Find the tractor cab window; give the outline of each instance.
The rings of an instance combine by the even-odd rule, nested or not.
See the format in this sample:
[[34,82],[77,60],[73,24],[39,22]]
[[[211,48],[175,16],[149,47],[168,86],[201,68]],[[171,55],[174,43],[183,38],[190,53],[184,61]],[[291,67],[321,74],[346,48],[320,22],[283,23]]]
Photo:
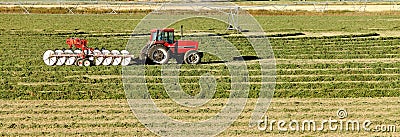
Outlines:
[[162,40],[168,43],[174,43],[174,32],[168,32],[161,31],[157,32],[154,32],[150,35],[152,35],[151,37],[152,39],[150,40],[154,41],[158,41]]
[[159,39],[164,41],[168,43],[174,43],[173,34],[173,32],[161,32],[159,36]]
[[174,32],[167,32],[167,38],[168,36],[167,41],[169,43],[174,43]]

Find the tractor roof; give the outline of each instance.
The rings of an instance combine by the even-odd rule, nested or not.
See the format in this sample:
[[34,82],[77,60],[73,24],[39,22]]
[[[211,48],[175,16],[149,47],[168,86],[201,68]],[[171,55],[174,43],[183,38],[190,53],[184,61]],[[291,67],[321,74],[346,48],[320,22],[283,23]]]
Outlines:
[[154,29],[150,31],[152,32],[156,32],[158,30],[166,32],[173,32],[174,30],[174,28],[166,28],[162,29]]

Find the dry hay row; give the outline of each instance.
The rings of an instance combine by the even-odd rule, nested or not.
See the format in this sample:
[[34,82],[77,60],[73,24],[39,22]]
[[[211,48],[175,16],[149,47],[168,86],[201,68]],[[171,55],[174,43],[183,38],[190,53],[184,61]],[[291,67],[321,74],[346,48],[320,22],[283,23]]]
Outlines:
[[[304,47],[307,45],[302,45],[298,46],[295,45],[291,46],[273,46],[273,50],[276,51],[288,51],[286,50],[291,49],[290,51],[296,50],[296,48],[301,51],[306,51],[306,49],[325,48],[332,48],[330,47],[339,48],[349,48],[350,45],[352,49],[334,50],[330,50],[325,52],[332,52],[345,53],[351,51],[367,51],[372,49],[381,48],[394,48],[399,46],[397,45],[378,45],[374,44],[366,45],[365,43],[357,44],[342,44],[338,45],[337,43],[332,43],[334,44],[324,45],[315,45],[311,44],[307,46],[311,46],[309,47]],[[355,45],[359,45],[360,46],[355,46]],[[314,51],[310,51],[308,52],[312,52]],[[321,50],[320,52],[322,52]],[[344,52],[341,52],[342,51]]]
[[[16,112],[29,110],[31,113],[39,110],[54,111],[71,111],[76,110],[82,112],[95,112],[106,113],[127,112],[130,110],[126,100],[20,100],[16,101],[0,100],[2,111],[8,111]],[[347,103],[350,104],[365,104],[378,105],[384,103],[387,105],[394,104],[399,104],[400,101],[395,98],[389,100],[385,100],[377,98],[370,98],[374,101],[372,103],[369,98],[361,99],[310,99],[313,101],[309,101],[306,99],[284,99],[289,101],[282,102],[282,99],[273,99],[273,103],[278,105],[282,104],[299,105],[307,105],[307,107],[314,106],[320,106],[320,104],[328,104],[330,105]],[[171,100],[158,99],[153,101],[160,107],[167,109],[172,109],[178,107],[176,103]],[[202,108],[207,108],[222,107],[227,101],[227,99],[212,99]],[[247,105],[255,105],[257,99],[248,99]]]
[[[388,83],[398,83],[395,81],[391,81],[373,80],[365,81],[367,80],[362,80],[354,81],[350,80],[346,81],[343,80],[339,81],[304,81],[306,82],[299,81],[295,81],[291,82],[283,81],[282,82],[278,81],[274,82],[275,81],[259,82],[223,82],[218,84],[249,84],[253,85],[270,84],[332,84],[341,83],[339,84],[348,83],[367,83],[376,84],[381,83],[379,84]],[[27,86],[32,86],[51,85],[68,85],[75,84],[75,82],[67,82],[55,84],[54,83],[40,82],[39,83],[33,82],[26,83],[22,82],[20,82],[16,84],[18,85]],[[137,82],[133,83],[131,82],[127,82],[123,84],[129,87],[129,85],[133,86],[142,85],[158,85],[156,86],[164,85],[164,83],[151,83],[147,82],[141,83]],[[110,82],[106,82],[108,83],[79,83],[83,85],[99,86],[112,85],[117,85],[122,83]],[[193,83],[191,82],[187,83],[181,82],[180,85],[198,85],[198,83]],[[62,91],[57,91],[60,92],[64,92]],[[41,91],[44,92],[46,91]]]
[[399,91],[400,89],[400,88],[372,88],[374,89],[366,88],[352,88],[348,87],[350,88],[334,89],[321,88],[307,89],[275,89],[275,92],[285,92],[302,91],[328,91],[326,90],[331,91],[344,91],[342,92],[351,91],[355,91],[364,90],[373,91],[377,90],[377,91],[381,90],[386,91]]
[[[105,134],[105,136],[109,136],[111,134],[125,135],[127,134],[131,136],[133,135],[140,134],[148,134],[149,131],[141,126],[127,126],[131,124],[129,123],[114,123],[118,125],[122,125],[124,126],[120,126],[100,127],[93,126],[87,127],[74,127],[76,123],[70,123],[74,125],[73,126],[72,128],[71,125],[63,125],[61,124],[56,126],[60,126],[60,128],[47,127],[39,128],[28,128],[30,129],[23,128],[25,129],[15,128],[7,129],[7,133],[13,133],[18,135],[25,134],[30,135],[35,134],[35,131],[45,131],[49,133],[49,134],[60,135],[72,133],[67,131],[74,131],[77,135],[87,134],[92,135]],[[221,134],[222,135],[231,134],[231,132],[236,132],[239,130],[245,131],[244,133],[240,133],[241,137],[243,135],[249,134],[254,135],[253,131],[254,132],[258,132],[259,131],[253,128],[248,128],[248,120],[244,120],[243,122],[236,122],[232,125],[231,125],[229,129]],[[103,130],[105,129],[110,129],[113,131],[118,131],[118,133],[112,132],[109,130]],[[315,119],[316,121],[321,120],[326,120],[324,119]],[[250,130],[252,130],[252,132],[248,133],[245,132]],[[375,123],[380,123],[373,120],[371,121]],[[99,125],[96,123],[94,124],[88,124],[91,125]],[[100,130],[90,130],[92,129],[102,129]],[[85,132],[89,130],[92,132]],[[282,134],[281,132],[277,135]],[[133,133],[129,131],[134,131]],[[289,119],[284,119],[287,120],[291,120]],[[389,123],[387,122],[382,122],[385,123]],[[68,129],[66,132],[65,129]],[[135,124],[139,124],[141,123],[137,123]],[[20,131],[23,130],[23,132]],[[259,135],[261,134],[256,134]]]
[[[84,116],[99,115],[105,114],[118,116],[127,114],[131,113],[131,109],[129,107],[127,103],[126,106],[111,108],[102,106],[96,107],[88,107],[76,106],[76,108],[72,108],[54,107],[50,108],[46,107],[24,108],[8,108],[2,107],[2,110],[0,114],[12,117],[18,117],[22,118],[32,116],[32,115],[39,116],[44,118],[48,118],[52,116],[57,117],[67,114],[67,118],[74,115]],[[223,103],[216,105],[218,106],[208,104],[199,108],[194,109],[188,108],[182,108],[178,106],[174,105],[167,105],[160,103],[156,103],[159,108],[163,111],[169,113],[203,113],[218,112],[224,104]],[[272,109],[273,111],[282,109],[286,111],[296,112],[296,111],[300,112],[305,110],[316,109],[324,111],[329,109],[321,104],[326,104],[334,107],[338,107],[342,104],[338,102],[327,103],[309,102],[296,102],[284,108],[275,108],[272,106],[268,109]],[[351,102],[349,106],[345,107],[350,109],[361,110],[368,108],[359,107],[356,105],[362,105],[369,104],[378,106],[373,109],[384,109],[386,108],[391,109],[395,109],[399,108],[398,104],[400,104],[400,102],[385,102],[384,106],[378,104],[382,103],[356,102]],[[289,105],[286,103],[280,103],[274,102],[275,105]],[[250,112],[252,108],[246,108],[243,112]],[[254,106],[254,104],[248,102],[247,106]],[[147,110],[147,108],[143,108],[141,109]]]
[[[343,54],[355,52],[369,52],[377,54],[377,53],[382,52],[395,52],[397,51],[384,50],[387,49],[397,48],[400,46],[376,46],[372,44],[370,45],[359,46],[349,45],[343,44],[345,45],[336,45],[332,44],[334,45],[329,45],[317,46],[313,45],[305,46],[295,46],[283,47],[275,48],[273,49],[274,53],[299,53],[318,54],[322,53],[333,54]],[[30,54],[25,54],[28,55]]]
[[122,127],[101,127],[79,128],[67,128],[69,127],[61,128],[50,128],[44,127],[46,128],[37,128],[23,129],[23,131],[20,130],[22,129],[16,128],[9,128],[8,127],[7,132],[4,132],[0,133],[0,135],[11,136],[83,136],[136,136],[155,136],[152,132],[143,127],[136,127],[132,128]]
[[[33,120],[37,122],[43,121],[42,122],[55,120],[59,122],[64,120],[69,121],[79,120],[80,121],[90,121],[94,119],[121,120],[125,119],[134,118],[133,114],[129,107],[123,107],[128,111],[124,111],[113,113],[108,111],[104,108],[95,108],[100,111],[88,111],[84,112],[74,111],[66,111],[61,108],[58,110],[50,110],[42,108],[34,113],[30,110],[12,111],[3,111],[0,115],[5,115],[1,118],[3,122],[17,122],[14,120],[20,121],[20,122]],[[301,105],[288,106],[283,108],[271,106],[267,110],[273,112],[272,114],[290,112],[294,114],[306,115],[313,115],[317,114],[321,116],[333,116],[334,112],[342,106],[335,106],[338,104],[327,104],[333,108],[326,108],[325,105],[319,105],[299,104]],[[214,115],[218,113],[221,109],[221,107],[208,107],[205,109],[195,109],[175,107],[162,107],[158,107],[165,113],[170,116],[187,117],[209,117]],[[375,111],[383,111],[378,114],[389,115],[391,110],[395,110],[399,109],[398,103],[396,104],[387,104],[384,106],[378,106],[372,109],[367,107],[361,107],[357,106],[362,104],[354,104],[346,106],[346,110],[347,109],[351,110],[351,113],[355,113],[356,115],[371,116],[376,115]],[[249,117],[253,109],[253,106],[248,106],[243,110],[243,114],[245,117]],[[378,104],[376,104],[369,104],[374,106]],[[357,114],[360,112],[365,112],[361,114]],[[274,117],[279,115],[271,115]]]
[[[217,136],[238,136],[242,137],[242,136],[246,137],[263,136],[275,136],[296,137],[317,137],[321,136],[328,137],[335,137],[342,136],[346,137],[357,136],[389,136],[398,135],[398,133],[378,132],[373,132],[359,131],[361,132],[353,131],[327,131],[328,127],[324,127],[324,131],[289,131],[291,132],[278,131],[276,126],[275,126],[273,131],[268,130],[264,131],[260,131],[260,130],[254,128],[242,127],[232,127],[228,128],[225,132],[223,132]],[[321,125],[316,125],[319,126]]]
[[[276,71],[327,71],[336,70],[340,71],[353,70],[363,70],[361,71],[368,70],[372,70],[377,68],[299,68],[281,69],[277,68]],[[90,78],[94,76],[99,76],[114,77],[116,78],[121,77],[122,79],[123,75],[73,75],[71,76],[66,76],[65,78],[85,77],[89,77]],[[202,71],[217,72],[221,72],[226,70],[219,70],[201,69],[184,69],[187,71]],[[6,70],[2,70],[4,71],[0,71],[1,72],[10,73],[14,74],[25,73],[25,70],[15,71],[11,72]],[[398,68],[381,68],[379,69],[386,70],[393,70],[400,69],[400,67]],[[261,70],[252,69],[247,70],[249,73],[254,72],[260,72],[260,71]],[[79,73],[83,72],[88,73],[93,73],[93,71],[75,71],[73,72]],[[70,71],[66,71],[60,70],[55,73],[57,73],[72,72]],[[37,72],[35,73],[44,72],[50,72],[48,71],[37,71],[33,70],[29,72]],[[289,75],[276,75],[279,76],[291,76]],[[112,70],[104,70],[104,72],[108,72]],[[145,76],[148,77],[158,77],[156,76]],[[375,75],[369,73],[365,75]],[[343,74],[341,75],[345,75],[347,74]],[[253,76],[251,77],[255,77],[257,76]],[[264,72],[265,71],[261,71],[262,72]],[[267,72],[269,71],[268,69]],[[356,75],[358,74],[353,74]],[[189,77],[191,76],[186,76]]]
[[[7,130],[8,132],[13,131],[14,131],[19,134],[24,133],[28,131],[46,131],[46,129],[52,129],[53,133],[60,134],[62,134],[65,129],[68,129],[68,131],[79,131],[80,135],[83,132],[89,130],[87,129],[106,128],[113,129],[117,129],[121,128],[126,130],[127,131],[136,130],[145,132],[146,128],[145,130],[142,125],[139,123],[123,123],[123,122],[104,124],[100,122],[94,123],[84,123],[70,122],[72,123],[67,123],[63,124],[55,123],[48,125],[49,127],[41,125],[32,125],[35,127],[29,128],[21,128],[19,127],[24,126],[26,127],[30,125],[24,125],[14,124],[8,125]],[[249,130],[247,126],[248,126],[248,119],[246,119],[240,118],[240,119],[236,121],[232,126],[231,124],[230,130],[226,131],[227,132],[231,132],[233,128],[238,130],[245,129]],[[314,118],[310,116],[306,116],[304,117],[279,118],[268,117],[271,119],[282,120],[286,120],[288,121],[294,119],[310,119],[314,120],[318,122],[319,121],[328,119],[328,117],[320,118]],[[394,123],[400,119],[395,119],[396,121],[383,121],[382,123],[381,119],[367,119],[369,118],[363,119],[356,119],[350,118],[353,120],[367,120],[365,119],[371,120],[374,123],[379,124],[390,123]],[[94,131],[94,133],[98,133],[98,131]],[[21,129],[23,129],[23,132],[21,132]],[[399,126],[398,124],[395,125]],[[162,123],[159,124],[162,125]]]
[[[316,81],[298,82],[272,82],[274,81],[268,82],[234,82],[224,83],[227,84],[245,84],[258,85],[265,84],[268,85],[276,83],[274,84],[332,84],[355,83],[369,83],[374,84],[381,83],[379,84],[388,83],[398,83],[395,81],[386,81],[373,80],[369,81]],[[134,86],[147,84],[145,85],[164,85],[164,83],[124,83],[124,85],[129,85]],[[178,83],[181,85],[198,85],[198,83]],[[87,84],[92,84],[90,83],[84,83]]]
[[[110,108],[107,106],[100,106],[90,107],[92,106],[83,107],[78,105],[76,108],[51,107],[45,106],[29,108],[21,108],[17,110],[13,107],[9,109],[2,107],[3,110],[0,114],[6,115],[6,117],[16,117],[25,119],[27,117],[34,115],[46,119],[52,117],[59,117],[65,115],[70,118],[71,117],[78,115],[81,117],[86,116],[98,116],[100,117],[104,115],[119,116],[126,116],[132,113],[127,103],[123,106],[116,106],[116,108]],[[309,111],[314,109],[315,112],[334,111],[339,107],[344,104],[340,102],[325,102],[321,103],[315,102],[299,102],[297,101],[291,104],[278,102],[273,102],[273,104],[269,109],[270,111],[277,112],[305,112],[310,113]],[[167,113],[175,114],[179,115],[183,114],[184,115],[188,113],[195,113],[195,117],[199,113],[215,113],[224,105],[222,101],[221,103],[216,105],[214,104],[204,106],[198,109],[182,108],[175,104],[171,106],[170,103],[156,103],[160,109]],[[348,109],[359,111],[381,109],[392,109],[396,110],[398,107],[399,101],[387,102],[379,102],[373,103],[365,101],[352,101],[354,102],[345,103]],[[253,100],[249,100],[247,108],[244,111],[244,115],[252,110],[250,106],[254,106]],[[366,104],[377,106],[372,109],[365,107],[359,107],[358,105],[364,106]],[[283,108],[275,107],[274,105],[290,105]],[[325,108],[325,104],[331,106],[336,108]],[[379,105],[383,103],[386,105]],[[367,112],[363,114],[369,114]]]
[[[368,70],[374,70],[374,68],[349,68],[344,69],[297,69],[277,70],[281,73],[284,73],[284,74],[266,75],[267,76],[261,75],[252,75],[250,70],[248,78],[270,78],[274,77],[279,78],[297,78],[318,77],[337,77],[344,76],[348,77],[353,76],[372,76],[376,77],[381,76],[395,76],[400,75],[400,74],[394,73],[393,72],[389,73],[385,72],[381,73],[376,73],[366,72],[368,73],[363,72],[363,71]],[[134,75],[130,76],[124,75],[85,75],[83,76],[77,75],[75,76],[67,76],[65,77],[66,79],[71,78],[75,78],[84,77],[92,79],[120,79],[139,78],[143,77],[152,79],[161,78],[201,78],[205,76],[182,75],[176,76],[140,76]],[[342,71],[351,70],[362,70],[362,71],[354,74],[323,74],[319,75],[313,74],[301,74],[303,73],[295,74],[285,74],[285,71],[286,72],[297,71],[331,71],[334,70]],[[71,84],[71,82],[64,82],[60,83],[52,82],[18,82],[17,85],[35,86],[36,85],[52,85],[67,84]],[[238,76],[220,75],[212,75],[213,78],[233,78]],[[386,68],[382,70],[389,69],[398,69],[396,68]],[[114,83],[108,83],[111,84],[116,84]]]
[[106,106],[112,106],[121,107],[126,106],[126,100],[12,100],[14,101],[6,100],[0,100],[0,103],[2,107],[7,106],[19,106],[38,107],[56,106],[65,107],[72,107],[70,108],[79,107],[87,107]]
[[[397,53],[385,53],[387,54],[381,53],[377,54],[369,53],[349,53],[345,54],[331,53],[302,53],[294,52],[290,53],[283,53],[288,55],[276,55],[275,58],[280,59],[311,59],[317,57],[321,58],[336,59],[347,59],[358,58],[369,59],[380,58],[384,57],[385,58],[398,57],[399,54]],[[371,56],[374,56],[374,58],[371,58]],[[281,53],[276,53],[279,54]],[[27,58],[29,58],[28,56]],[[296,55],[293,55],[294,54]]]
[[[320,49],[322,50],[314,49],[309,49],[305,48],[300,50],[292,49],[289,51],[282,49],[282,51],[276,50],[274,50],[274,53],[284,53],[288,54],[284,56],[292,55],[290,54],[295,53],[297,54],[295,55],[310,55],[308,56],[315,55],[346,55],[350,54],[357,55],[364,55],[368,53],[369,53],[372,55],[376,54],[380,55],[380,53],[382,53],[389,52],[385,54],[392,53],[398,53],[395,51],[387,51],[387,49],[378,49],[374,48],[368,49],[345,49],[341,50],[329,49]],[[313,51],[307,51],[309,50],[315,50]],[[391,47],[394,48],[396,47]]]
[[[159,76],[138,76],[134,75],[130,76],[130,75],[125,76],[119,75],[85,75],[81,76],[77,75],[78,76],[68,76],[64,78],[81,77],[86,77],[96,79],[98,79],[98,77],[104,77],[104,79],[113,78],[120,78],[124,77],[125,78],[144,78],[142,77],[149,78],[178,78],[176,77],[183,78],[196,78],[207,77],[205,76],[195,76],[191,75],[187,76],[188,75],[170,76],[165,76],[167,75]],[[280,75],[276,75],[276,77],[325,77],[342,76],[395,76],[400,75],[400,74],[396,73],[380,73],[374,74],[368,73],[366,74],[335,74],[337,75],[331,74],[314,75],[306,74],[292,75],[286,74]],[[230,78],[239,77],[239,76],[219,75],[214,75],[210,77],[219,78]],[[271,77],[275,77],[275,76],[252,75],[251,75],[247,76],[250,78],[256,78]],[[304,69],[299,69],[302,70]],[[323,70],[325,69],[320,69]]]
[[[17,107],[26,108],[32,107],[33,108],[43,107],[48,108],[73,108],[78,107],[76,108],[97,107],[101,108],[103,107],[110,108],[127,107],[127,100],[123,99],[119,100],[11,100],[0,100],[1,108],[5,108],[17,106]],[[330,98],[314,98],[310,99],[290,98],[277,98],[273,99],[272,103],[277,104],[288,104],[311,103],[309,104],[318,103],[330,104],[357,103],[378,104],[385,103],[400,103],[400,100],[397,100],[397,98],[342,98],[338,99]],[[176,103],[172,100],[166,99],[152,99],[157,104],[164,104],[166,106],[170,106]],[[209,104],[218,106],[222,106],[222,104],[228,101],[228,99],[210,99]],[[248,99],[247,104],[254,105],[257,101],[257,99]]]
[[400,58],[373,58],[369,59],[276,59],[277,64],[289,64],[287,65],[294,64],[309,64],[332,63],[392,63],[399,62],[400,60]]
[[338,70],[341,71],[354,70],[358,70],[362,71],[369,70],[379,69],[386,70],[400,70],[400,66],[399,68],[392,68],[394,67],[390,68],[391,67],[386,68],[382,67],[383,68],[375,68],[367,67],[359,68],[361,67],[356,68],[352,68],[348,67],[350,68],[298,68],[282,69],[276,69],[276,71],[329,71],[334,70],[334,71]]
[[[288,119],[303,119],[312,117],[316,120],[322,119],[330,117],[335,117],[336,108],[342,107],[344,106],[349,112],[349,118],[355,118],[360,119],[368,118],[373,121],[379,122],[383,120],[383,122],[394,122],[399,119],[386,120],[381,117],[394,117],[399,114],[397,112],[399,101],[394,98],[361,98],[359,99],[274,99],[272,105],[267,113],[270,118]],[[130,119],[135,117],[125,117],[133,114],[129,111],[125,111],[120,115],[111,115],[102,110],[100,115],[96,114],[92,116],[93,120],[90,120],[90,115],[86,115],[89,119],[80,121],[78,118],[76,122],[67,118],[64,120],[57,119],[46,121],[36,121],[34,118],[25,120],[24,123],[3,123],[4,125],[0,130],[7,130],[8,135],[34,135],[39,133],[36,131],[42,131],[49,135],[70,135],[71,131],[79,135],[85,134],[94,135],[98,135],[105,134],[105,136],[112,134],[119,135],[141,135],[150,133],[141,125],[135,121],[130,121]],[[246,127],[248,120],[252,112],[247,108],[244,112],[229,130],[220,135],[231,135],[238,131],[242,134],[252,134],[258,130],[252,131]],[[197,118],[195,117],[191,117],[193,113],[173,113],[170,115],[185,119]],[[156,100],[157,103],[171,104],[171,101],[167,100]],[[166,106],[165,107],[161,107],[161,109],[174,109],[174,107]],[[20,126],[33,127],[31,128],[22,128],[24,132],[21,132]],[[249,104],[254,104],[256,99],[251,99]],[[40,102],[47,102],[45,101],[27,101],[31,103]],[[106,101],[93,101],[99,104],[103,102],[110,103]],[[224,102],[227,100],[219,100],[214,103]],[[108,108],[107,106],[98,108],[100,110]],[[81,100],[79,103],[84,104],[87,102]],[[62,101],[65,103],[77,101]],[[78,105],[79,109],[85,105]],[[115,100],[119,103],[125,101]],[[125,104],[125,108],[129,108],[127,104]],[[136,131],[141,133],[131,132],[129,131]],[[46,104],[40,107],[47,107]],[[366,109],[370,113],[365,113]],[[15,119],[15,121],[20,121],[22,120]],[[325,106],[331,106],[330,109]],[[113,131],[118,131],[118,133],[112,132]],[[369,106],[377,106],[372,108]],[[106,126],[104,127],[97,127],[99,126]],[[281,133],[276,134],[281,135]]]

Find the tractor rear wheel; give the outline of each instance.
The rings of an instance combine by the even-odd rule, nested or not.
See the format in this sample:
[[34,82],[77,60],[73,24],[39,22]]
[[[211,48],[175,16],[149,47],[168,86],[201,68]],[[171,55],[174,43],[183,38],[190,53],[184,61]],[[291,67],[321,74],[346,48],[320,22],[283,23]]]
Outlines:
[[191,50],[187,52],[186,52],[184,56],[184,62],[187,64],[196,64],[200,63],[201,59],[201,56],[199,52],[195,50]]
[[154,63],[161,64],[167,64],[169,60],[171,55],[169,54],[168,49],[164,46],[160,44],[156,45],[155,45],[149,49],[148,56]]

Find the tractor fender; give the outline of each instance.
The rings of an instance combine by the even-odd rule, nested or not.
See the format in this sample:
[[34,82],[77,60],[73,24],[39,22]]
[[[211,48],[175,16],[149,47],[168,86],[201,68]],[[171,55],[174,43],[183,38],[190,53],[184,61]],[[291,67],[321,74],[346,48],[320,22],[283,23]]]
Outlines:
[[[197,51],[201,58],[205,57],[204,56],[204,52],[202,51],[194,50]],[[186,52],[192,51],[193,50],[190,50]]]
[[[195,50],[193,51],[197,51],[201,58],[205,57],[204,56],[204,52],[202,51]],[[193,50],[190,50],[186,52],[192,51]],[[184,54],[183,53],[183,55],[184,55]]]

